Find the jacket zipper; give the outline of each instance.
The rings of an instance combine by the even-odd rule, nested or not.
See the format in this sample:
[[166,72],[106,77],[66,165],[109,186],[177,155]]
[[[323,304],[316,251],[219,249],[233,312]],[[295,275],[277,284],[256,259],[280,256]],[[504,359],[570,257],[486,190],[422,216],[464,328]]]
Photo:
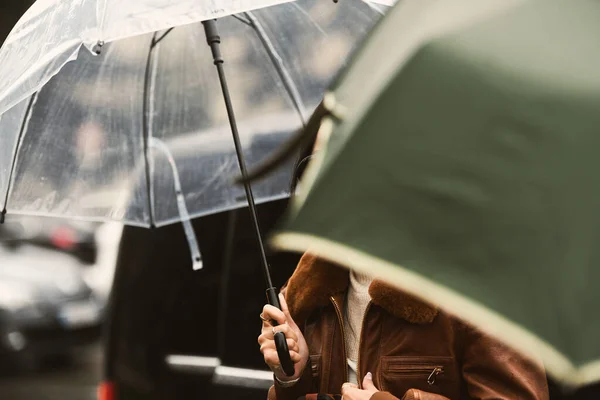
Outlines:
[[435,367],[429,376],[427,380],[427,382],[429,385],[433,385],[435,382],[438,375],[443,373],[444,371],[443,367]]
[[362,377],[360,373],[360,357],[362,346],[362,341],[365,322],[372,303],[370,300],[364,312],[361,328],[359,340],[357,366],[357,372],[356,370],[357,377],[357,381],[358,385],[362,390]]
[[348,381],[349,374],[348,373],[347,357],[345,345],[345,333],[343,319],[341,310],[339,306],[335,300],[333,296],[331,296],[330,299],[332,302],[336,311],[336,312],[341,330],[342,336],[342,342],[343,354],[345,377],[345,381]]

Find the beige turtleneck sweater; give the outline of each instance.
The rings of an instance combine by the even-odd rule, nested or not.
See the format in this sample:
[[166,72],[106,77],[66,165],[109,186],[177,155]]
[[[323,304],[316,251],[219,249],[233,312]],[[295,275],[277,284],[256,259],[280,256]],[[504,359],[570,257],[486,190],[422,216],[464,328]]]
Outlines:
[[372,280],[369,276],[351,272],[350,275],[350,281],[346,297],[344,313],[344,318],[345,344],[349,369],[348,381],[357,384],[358,380],[356,374],[359,349],[359,345],[364,315],[371,298],[368,291]]

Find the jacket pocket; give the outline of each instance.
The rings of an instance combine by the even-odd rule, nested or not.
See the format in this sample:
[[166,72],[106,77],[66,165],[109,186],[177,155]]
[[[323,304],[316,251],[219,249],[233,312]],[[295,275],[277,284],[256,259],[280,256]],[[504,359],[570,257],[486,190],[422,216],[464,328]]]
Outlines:
[[401,399],[409,389],[415,389],[438,394],[451,398],[455,398],[460,392],[460,380],[456,370],[454,359],[452,357],[416,356],[385,356],[381,358],[379,373],[380,390],[388,391]]

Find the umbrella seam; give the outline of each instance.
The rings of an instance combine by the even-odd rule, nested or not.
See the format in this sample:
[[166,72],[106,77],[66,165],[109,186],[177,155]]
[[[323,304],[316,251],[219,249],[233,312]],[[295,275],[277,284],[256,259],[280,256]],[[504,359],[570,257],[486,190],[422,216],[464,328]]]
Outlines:
[[[107,7],[107,0],[99,0],[99,2],[97,5],[97,11],[96,20],[99,32],[99,41],[103,41],[104,37],[104,30],[106,17]],[[102,11],[99,10],[102,9]]]
[[260,21],[258,19],[253,12],[246,12],[245,14],[250,22],[251,26],[256,33],[267,52],[272,63],[278,73],[286,91],[292,102],[299,116],[303,126],[307,125],[305,116],[306,110],[298,89],[282,59],[278,53]]
[[30,98],[19,132],[12,154],[12,161],[8,179],[6,192],[4,198],[4,202],[0,217],[0,222],[4,222],[4,217],[7,212],[7,207],[11,189],[13,188],[15,180],[15,175],[14,175],[19,157],[18,157],[24,138],[30,122],[34,106],[37,101],[38,95],[39,92],[35,92]]
[[154,99],[153,92],[156,76],[157,65],[155,62],[155,51],[158,51],[159,46],[156,40],[157,36],[157,32],[155,32],[152,37],[149,49],[144,77],[142,124],[142,138],[146,184],[148,213],[150,226],[155,228],[154,191],[151,176],[153,172],[153,166],[151,162],[152,157],[149,153],[150,141],[152,137],[152,131],[153,125],[152,120],[154,109],[153,110]]

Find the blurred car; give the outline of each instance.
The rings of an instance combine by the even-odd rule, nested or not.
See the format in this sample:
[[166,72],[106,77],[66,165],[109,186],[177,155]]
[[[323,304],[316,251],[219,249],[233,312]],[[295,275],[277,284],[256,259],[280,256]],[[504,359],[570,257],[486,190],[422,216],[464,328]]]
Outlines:
[[123,229],[123,225],[115,222],[102,223],[95,231],[93,239],[96,256],[93,263],[85,266],[82,270],[83,278],[92,291],[97,301],[101,304],[104,309],[108,301],[113,282],[116,263],[120,241]]
[[0,241],[0,364],[11,369],[15,366],[27,370],[35,369],[41,360],[46,356],[67,354],[78,345],[91,343],[99,338],[103,305],[96,300],[94,294],[83,278],[81,263],[77,258],[46,246],[22,242],[17,248],[12,245],[6,246],[5,236]]
[[0,239],[6,247],[17,248],[24,244],[33,244],[69,254],[75,257],[84,265],[90,265],[95,263],[97,255],[97,249],[95,236],[99,223],[76,221],[66,219],[30,216],[10,215],[4,224],[0,225]]
[[[260,266],[260,256],[248,209],[244,208],[193,219],[193,223],[203,257],[204,269],[193,272],[183,228],[179,225],[171,225],[151,230],[124,226],[107,318],[104,382],[101,387],[102,400],[125,399],[174,399],[203,398],[264,399],[273,379],[259,352],[256,340],[260,332],[261,322],[258,317],[266,300],[264,279]],[[274,283],[280,287],[292,272],[298,259],[296,254],[270,254]],[[265,234],[273,227],[286,208],[287,198],[258,205],[258,215]]]

